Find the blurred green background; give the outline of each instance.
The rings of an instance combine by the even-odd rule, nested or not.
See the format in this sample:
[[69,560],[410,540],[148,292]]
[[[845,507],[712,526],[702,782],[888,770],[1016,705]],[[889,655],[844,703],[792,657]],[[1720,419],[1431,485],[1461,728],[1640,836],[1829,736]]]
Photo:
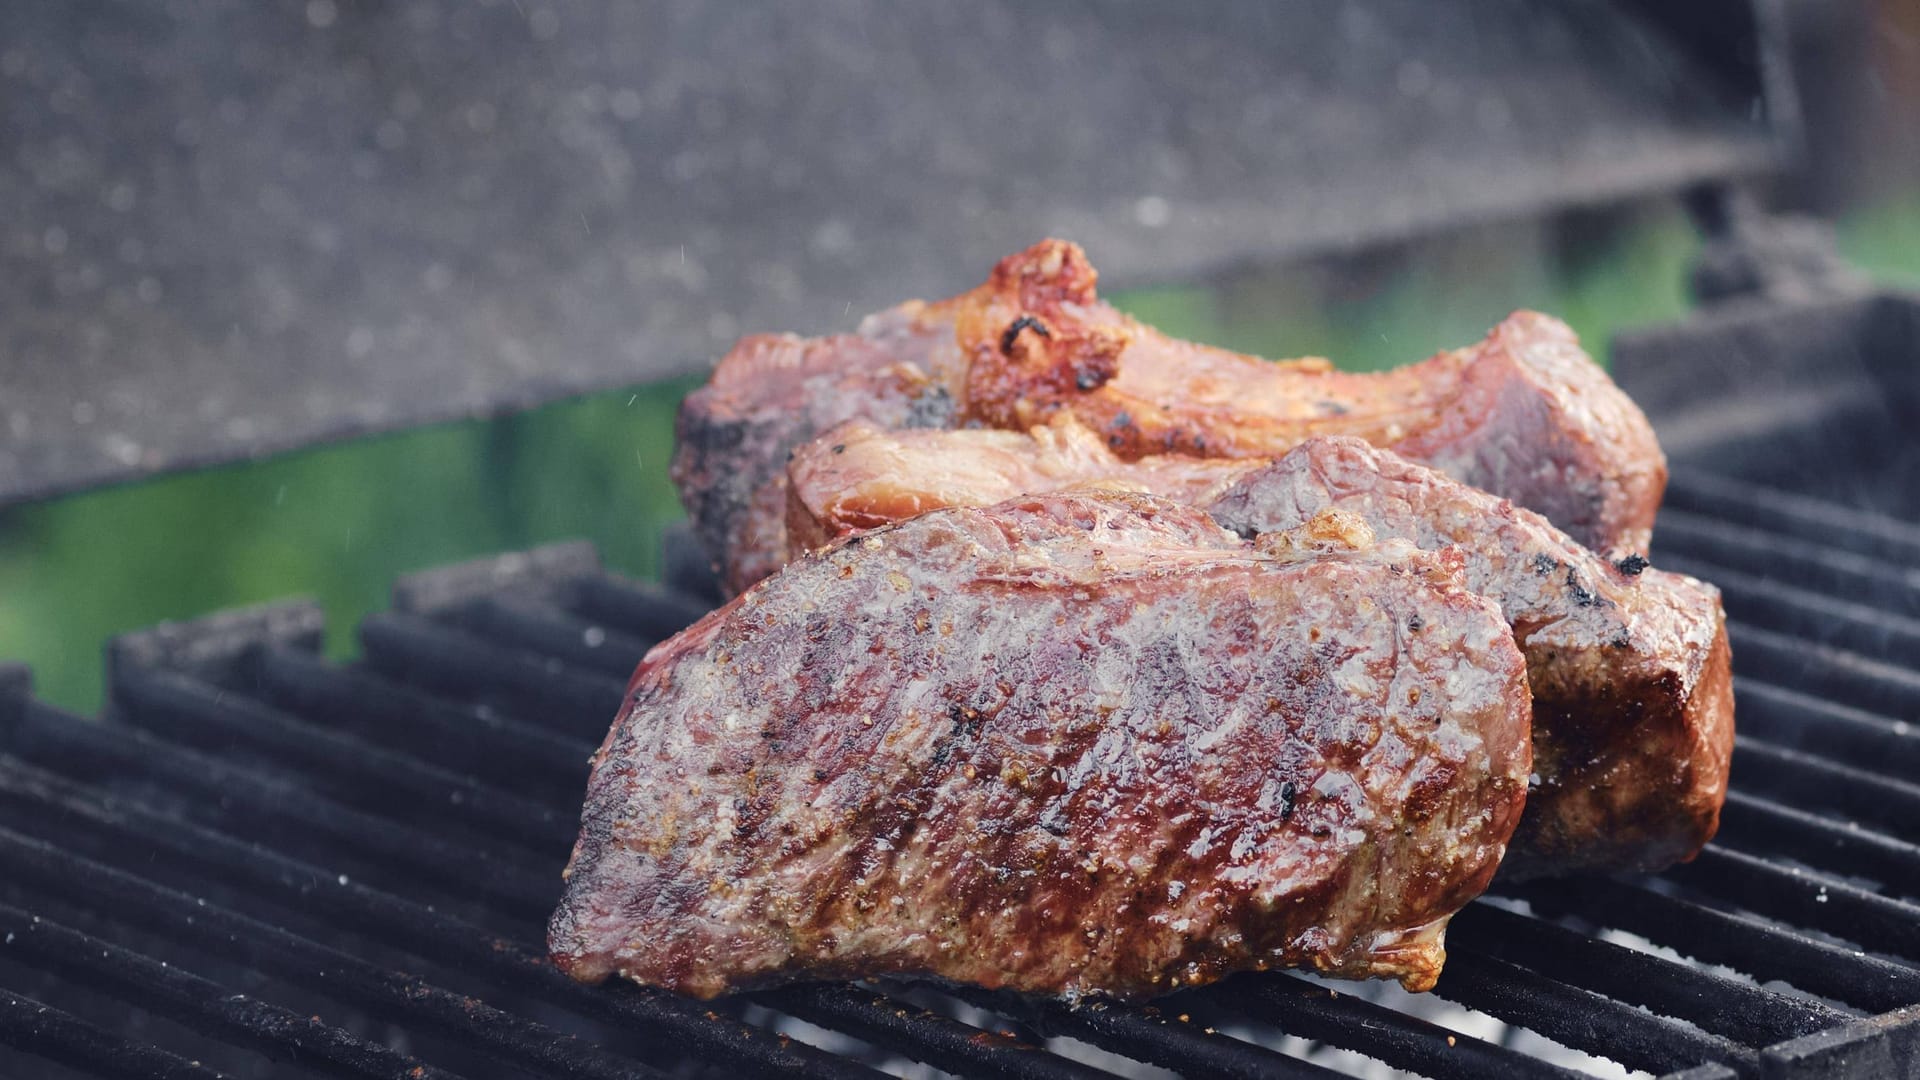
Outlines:
[[[27,660],[43,697],[63,706],[92,712],[101,702],[101,644],[115,632],[293,594],[316,597],[329,612],[329,651],[349,656],[359,617],[384,605],[392,577],[404,571],[565,538],[590,538],[611,568],[643,577],[657,572],[659,528],[682,513],[667,477],[674,409],[693,379],[609,391],[503,419],[440,426],[0,511],[0,658]],[[1685,273],[1698,241],[1680,212],[1667,206],[1477,229],[1413,247],[1277,270],[1248,271],[1212,282],[1113,293],[1115,304],[1174,334],[1271,356],[1324,355],[1353,371],[1396,366],[1475,339],[1514,307],[1534,307],[1566,317],[1598,356],[1616,329],[1676,319],[1686,312]],[[1920,193],[1856,210],[1839,223],[1843,249],[1856,263],[1888,280],[1920,277]]]

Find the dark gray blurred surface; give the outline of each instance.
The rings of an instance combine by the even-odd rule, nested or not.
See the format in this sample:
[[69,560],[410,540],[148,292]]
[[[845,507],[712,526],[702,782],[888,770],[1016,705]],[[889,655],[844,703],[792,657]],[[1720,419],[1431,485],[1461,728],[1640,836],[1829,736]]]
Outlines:
[[1757,80],[1600,3],[1454,2],[1170,5],[610,2],[60,2],[0,6],[0,503],[370,431],[524,407],[553,397],[702,369],[742,331],[849,329],[862,313],[913,295],[943,295],[977,282],[995,259],[1048,233],[1081,240],[1114,285],[1177,280],[1235,263],[1380,241],[1447,224],[1624,196],[1767,167],[1779,146]]
[[1913,418],[1920,415],[1920,292],[1862,292],[1786,300],[1762,293],[1709,305],[1684,322],[1623,333],[1614,339],[1613,372],[1621,387],[1645,408],[1675,469],[1704,470],[1920,523],[1920,439],[1915,439]]

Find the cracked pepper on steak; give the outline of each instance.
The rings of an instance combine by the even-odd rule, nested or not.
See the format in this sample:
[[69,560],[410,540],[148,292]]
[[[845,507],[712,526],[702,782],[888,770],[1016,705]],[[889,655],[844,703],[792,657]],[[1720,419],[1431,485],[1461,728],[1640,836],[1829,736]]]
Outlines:
[[579,838],[548,940],[556,964],[585,982],[616,975],[702,997],[801,979],[916,974],[1023,992],[1139,998],[1253,968],[1297,966],[1430,988],[1440,969],[1445,920],[1487,886],[1520,815],[1531,761],[1525,664],[1497,607],[1457,583],[1458,557],[1379,542],[1353,516],[1329,511],[1300,528],[1246,542],[1192,508],[1141,494],[1075,492],[1024,497],[984,509],[944,509],[811,553],[649,653],[594,764]]
[[1644,414],[1584,353],[1567,325],[1542,313],[1516,312],[1477,343],[1390,372],[1341,373],[1320,359],[1273,362],[1169,337],[1099,300],[1094,270],[1078,245],[1048,239],[1002,261],[983,285],[941,303],[910,301],[865,319],[856,333],[814,338],[761,333],[743,338],[681,407],[673,475],[690,516],[730,593],[777,569],[784,549],[785,461],[789,451],[843,420],[865,419],[886,428],[983,426],[1024,431],[1063,411],[1075,415],[1125,459],[1158,453],[1247,458],[1273,457],[1316,435],[1358,436],[1542,514],[1580,543],[1606,555],[1644,552],[1666,482],[1666,462]]

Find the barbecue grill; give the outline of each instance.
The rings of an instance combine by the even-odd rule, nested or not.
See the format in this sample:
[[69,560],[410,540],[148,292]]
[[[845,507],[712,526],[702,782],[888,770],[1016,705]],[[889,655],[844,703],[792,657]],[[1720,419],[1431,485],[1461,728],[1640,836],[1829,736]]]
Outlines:
[[[605,573],[587,545],[554,546],[410,576],[395,585],[393,608],[360,624],[364,659],[342,666],[319,658],[322,612],[307,603],[277,604],[129,634],[111,644],[108,722],[92,723],[31,700],[20,677],[10,679],[0,746],[0,1039],[14,1074],[33,1076],[40,1060],[103,1076],[261,1075],[262,1054],[288,1075],[427,1076],[862,1075],[916,1061],[964,1075],[1095,1076],[1143,1063],[1194,1076],[1325,1076],[1301,1046],[1335,1047],[1437,1078],[1569,1075],[1562,1046],[1653,1073],[1692,1078],[1914,1075],[1920,1050],[1920,848],[1907,840],[1920,828],[1920,735],[1901,720],[1920,711],[1920,678],[1907,665],[1920,638],[1920,527],[1711,467],[1706,450],[1679,459],[1656,560],[1721,581],[1733,622],[1741,730],[1722,834],[1695,862],[1657,877],[1499,886],[1456,918],[1437,997],[1460,1007],[1441,1024],[1353,987],[1280,974],[1245,977],[1141,1007],[1070,1007],[926,985],[813,985],[703,1004],[627,985],[581,988],[544,964],[540,936],[573,835],[584,761],[618,705],[634,657],[711,606],[712,583],[685,533],[671,535],[668,582],[654,586]],[[1652,335],[1639,348],[1719,349],[1754,322],[1708,320]],[[1885,297],[1856,304],[1862,314],[1920,310],[1914,299]],[[1470,1037],[1508,1025],[1539,1037]],[[1913,351],[1874,361],[1916,371]],[[1828,339],[1837,352],[1886,341]]]
[[[435,1077],[872,1076],[928,1067],[966,1076],[1327,1076],[1388,1068],[1431,1077],[1554,1077],[1617,1066],[1675,1078],[1920,1076],[1920,729],[1920,455],[1906,421],[1920,405],[1920,296],[1862,291],[1799,258],[1771,266],[1767,224],[1720,212],[1711,194],[1701,220],[1723,233],[1716,303],[1682,323],[1625,334],[1613,344],[1616,377],[1652,414],[1674,464],[1653,561],[1720,584],[1731,619],[1740,730],[1721,835],[1695,862],[1657,876],[1497,885],[1453,921],[1446,971],[1432,997],[1283,973],[1248,975],[1137,1007],[1056,1004],[913,982],[808,985],[701,1003],[627,984],[580,987],[546,964],[541,934],[576,827],[586,758],[607,729],[637,656],[713,606],[714,580],[686,531],[669,530],[661,583],[606,572],[586,544],[552,546],[414,574],[395,584],[391,607],[358,625],[361,659],[337,664],[320,656],[323,612],[304,601],[273,604],[125,634],[108,647],[109,706],[97,722],[34,700],[26,670],[0,666],[0,1075],[31,1077]],[[1669,28],[1685,55],[1768,98],[1770,126],[1724,128],[1706,158],[1581,199],[1725,178],[1764,165],[1787,130],[1777,55],[1726,48],[1715,30],[1765,41],[1768,4],[1712,3]],[[126,474],[87,451],[59,447],[0,460],[8,490],[47,492]],[[251,453],[147,430],[159,465]],[[309,416],[311,438],[430,418],[431,411],[377,416]],[[507,408],[542,392],[492,372],[463,409]],[[1501,207],[1557,205],[1552,171],[1520,171]],[[1139,233],[1104,238],[1123,254],[1153,249]],[[566,390],[603,376],[576,371]]]

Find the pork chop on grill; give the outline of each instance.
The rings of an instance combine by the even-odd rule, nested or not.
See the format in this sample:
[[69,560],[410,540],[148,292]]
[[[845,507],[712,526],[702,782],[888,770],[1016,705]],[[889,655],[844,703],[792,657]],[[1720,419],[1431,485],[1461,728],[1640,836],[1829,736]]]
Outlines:
[[1142,998],[1252,968],[1304,966],[1343,976],[1391,976],[1416,989],[1433,985],[1448,917],[1486,887],[1521,812],[1530,764],[1525,666],[1496,607],[1456,583],[1457,559],[1373,540],[1357,519],[1329,512],[1300,529],[1246,543],[1196,509],[1140,494],[1077,492],[930,513],[809,554],[650,652],[634,675],[626,705],[594,760],[581,831],[549,937],[555,963],[582,981],[620,976],[702,997],[799,979],[914,974],[1034,993]]
[[1586,869],[1650,871],[1690,858],[1714,835],[1725,792],[1734,725],[1726,621],[1717,590],[1692,578],[1651,569],[1635,555],[1614,563],[1583,548],[1540,516],[1353,438],[1313,438],[1274,463],[1164,455],[1123,461],[1071,417],[1060,417],[1026,435],[995,431],[886,431],[852,421],[797,450],[789,466],[788,530],[794,541],[814,544],[942,506],[986,504],[1027,492],[1091,483],[1149,491],[1207,507],[1220,524],[1246,535],[1297,527],[1328,507],[1356,514],[1381,538],[1402,538],[1430,550],[1456,544],[1465,557],[1464,581],[1471,590],[1498,602],[1527,658],[1534,704],[1535,760],[1541,783],[1531,796],[1504,873],[1521,876]]
[[1582,543],[1604,552],[1644,550],[1665,485],[1665,461],[1644,416],[1585,354],[1566,325],[1543,314],[1516,312],[1478,344],[1388,373],[1346,375],[1321,360],[1274,362],[1170,338],[1101,302],[1086,254],[1071,243],[1049,239],[1002,261],[984,285],[939,303],[910,302],[866,319],[856,333],[809,339],[783,334],[744,338],[681,408],[673,475],[693,522],[730,591],[737,591],[777,566],[783,549],[784,465],[788,451],[844,420],[865,419],[884,427],[990,427],[1024,431],[1063,411],[1078,417],[1124,459],[1166,452],[1223,457],[1270,458],[1317,434],[1358,436],[1544,514]]

